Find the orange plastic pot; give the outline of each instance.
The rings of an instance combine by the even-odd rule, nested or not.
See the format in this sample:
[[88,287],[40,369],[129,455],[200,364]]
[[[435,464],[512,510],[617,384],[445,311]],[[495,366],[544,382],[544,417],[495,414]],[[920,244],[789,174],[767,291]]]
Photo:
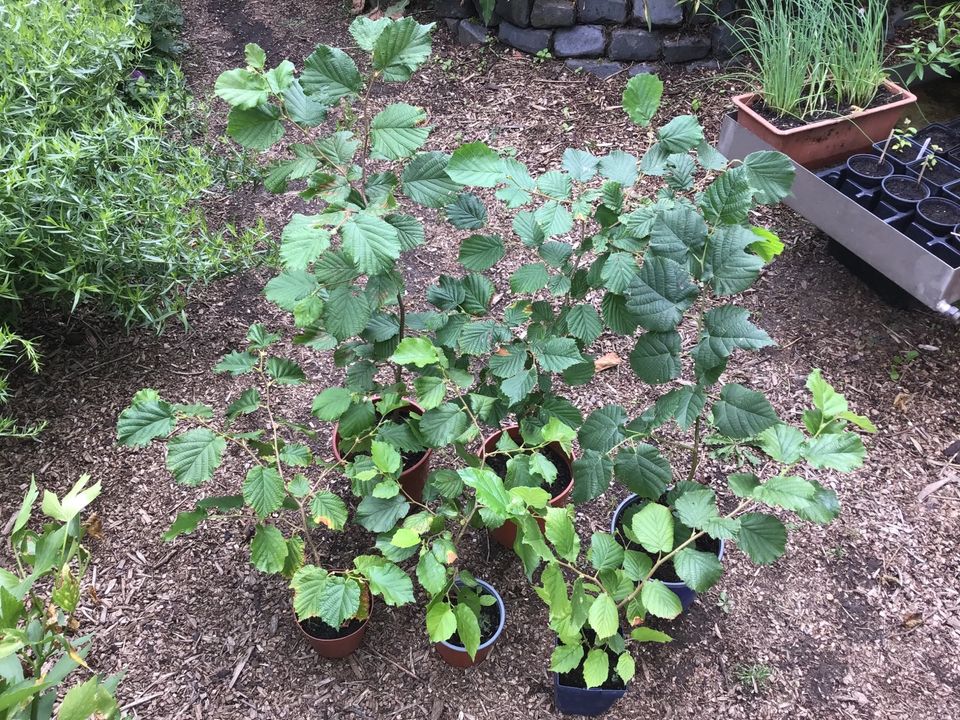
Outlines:
[[356,651],[361,644],[368,626],[373,609],[372,600],[368,589],[365,589],[370,607],[367,617],[359,628],[347,635],[341,637],[328,639],[315,637],[307,632],[294,613],[293,620],[298,630],[309,645],[322,657],[334,659],[346,657]]
[[494,597],[499,614],[498,626],[493,635],[480,645],[473,659],[471,659],[464,646],[455,645],[446,641],[435,643],[434,647],[443,660],[448,664],[454,667],[464,669],[481,663],[487,658],[495,644],[502,634],[506,616],[504,603],[498,592],[489,584],[477,578],[476,583],[488,594]]
[[842,161],[851,155],[869,151],[872,144],[886,138],[905,112],[916,103],[916,95],[888,80],[883,85],[896,99],[884,105],[852,113],[845,116],[815,122],[799,127],[784,130],[776,127],[753,109],[761,97],[759,93],[751,93],[735,96],[732,100],[737,109],[737,122],[776,150],[782,152],[807,169],[819,169]]
[[[432,449],[427,449],[419,461],[412,466],[403,470],[398,481],[405,495],[417,502],[422,502],[424,486],[427,480],[432,453]],[[340,436],[338,431],[339,423],[334,426],[333,437],[333,454],[338,463],[344,460],[339,450]],[[424,409],[411,400],[407,399],[407,404],[396,409],[400,412],[416,412],[422,414]],[[380,398],[376,396],[370,399],[376,403]]]
[[[571,494],[574,486],[572,463],[574,457],[567,454],[559,443],[554,442],[548,446],[566,461],[571,480],[561,493],[550,500],[549,505],[556,507],[563,505]],[[481,449],[481,460],[494,450],[504,431],[519,445],[522,441],[519,426],[514,425],[497,432],[486,438]],[[511,549],[516,541],[517,527],[513,521],[507,521],[501,527],[489,530],[489,534],[500,544]],[[542,532],[545,527],[543,520],[538,519]]]

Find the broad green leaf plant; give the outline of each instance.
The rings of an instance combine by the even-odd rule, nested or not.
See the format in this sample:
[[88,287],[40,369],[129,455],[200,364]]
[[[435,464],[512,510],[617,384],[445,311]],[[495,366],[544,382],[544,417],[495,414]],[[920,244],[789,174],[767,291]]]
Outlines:
[[[89,484],[89,476],[83,475],[62,498],[48,490],[44,491],[40,505],[43,520],[38,522],[33,514],[41,492],[33,479],[13,522],[10,533],[10,548],[14,566],[0,569],[0,709],[8,720],[50,720],[54,715],[54,707],[60,699],[57,717],[61,720],[85,720],[90,717],[109,719],[121,717],[114,696],[120,675],[104,679],[91,673],[86,661],[92,645],[92,636],[75,636],[81,625],[75,614],[82,601],[81,583],[90,561],[90,553],[83,544],[87,528],[80,515],[100,495],[100,483]],[[61,694],[63,683],[75,680],[76,671],[83,667],[89,678]]]

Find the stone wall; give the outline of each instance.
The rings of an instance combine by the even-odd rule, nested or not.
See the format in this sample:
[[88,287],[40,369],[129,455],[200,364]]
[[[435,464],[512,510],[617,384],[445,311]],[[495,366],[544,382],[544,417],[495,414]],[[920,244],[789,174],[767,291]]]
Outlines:
[[[704,12],[694,15],[691,3],[682,4],[674,0],[497,0],[495,14],[488,27],[484,27],[475,0],[433,0],[437,16],[443,18],[461,44],[481,43],[491,34],[503,43],[530,54],[547,51],[554,57],[568,60],[568,64],[604,75],[612,74],[635,63],[662,62],[707,65],[706,58],[728,57],[732,39],[728,30],[714,22],[712,17]],[[644,10],[645,3],[649,14],[649,27]],[[734,3],[729,0],[726,4],[732,10]]]

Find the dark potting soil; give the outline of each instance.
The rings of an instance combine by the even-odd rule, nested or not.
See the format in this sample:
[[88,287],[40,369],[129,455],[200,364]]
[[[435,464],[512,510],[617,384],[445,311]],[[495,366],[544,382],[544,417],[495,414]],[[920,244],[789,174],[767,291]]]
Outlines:
[[852,170],[864,176],[874,178],[882,178],[889,174],[892,170],[892,166],[885,160],[881,163],[878,156],[857,156],[849,159],[848,164]]
[[[625,540],[625,547],[628,549],[646,552],[642,547],[628,540],[624,530],[627,511],[635,505],[631,504],[625,508],[617,520],[616,527],[616,535]],[[696,550],[709,553],[718,554],[720,549],[720,541],[703,534],[694,541],[694,546]],[[682,581],[676,573],[672,562],[669,562],[657,569],[653,576],[657,580],[676,583]]]
[[919,131],[914,135],[914,141],[921,145],[928,138],[930,138],[931,144],[939,147],[941,151],[947,151],[960,143],[960,133],[944,127],[929,126]]
[[[492,637],[496,632],[499,625],[500,617],[499,605],[495,603],[493,605],[481,606],[479,618],[478,618],[480,629],[480,643],[481,645]],[[450,644],[460,647],[465,647],[459,636],[456,632],[446,641]]]
[[[557,497],[564,491],[571,481],[570,469],[564,457],[554,448],[548,446],[538,451],[543,455],[557,468],[557,476],[553,483],[543,488],[550,493],[551,498]],[[487,457],[484,462],[504,481],[507,476],[507,468],[508,456],[499,454]]]
[[[753,104],[752,109],[777,128],[781,130],[788,130],[821,121],[839,118],[856,111],[851,105],[841,106],[831,102],[824,111],[801,118],[782,116],[775,110],[766,106],[761,98]],[[895,94],[886,89],[886,87],[881,87],[872,101],[864,108],[858,108],[858,110],[872,109],[889,103],[900,98],[900,94]]]
[[885,183],[884,188],[890,193],[903,200],[923,200],[927,195],[923,186],[917,181],[905,178],[893,178]]
[[923,204],[922,212],[923,216],[932,221],[944,225],[951,226],[960,224],[960,209],[954,203],[944,200],[934,199]]
[[[926,169],[923,174],[923,178],[936,185],[941,187],[960,179],[960,170],[950,165],[943,162],[938,162],[934,165]],[[912,168],[913,172],[919,174],[919,168]]]
[[[912,162],[918,159],[919,155],[920,146],[909,143],[905,143],[902,147],[896,148],[893,141],[887,149],[887,155],[891,156],[905,164]],[[883,145],[880,146],[882,152]]]
[[[583,666],[582,663],[568,673],[559,673],[559,681],[563,686],[582,688],[586,689],[586,685],[583,675]],[[607,680],[598,688],[608,690],[622,690],[625,686],[621,678],[616,673],[609,673]],[[608,665],[611,670],[615,667],[618,659],[616,654],[608,649],[604,648],[608,656]]]
[[309,618],[300,622],[301,628],[309,635],[315,638],[329,640],[343,638],[359,630],[365,621],[354,619],[350,621],[340,628],[334,628],[318,618]]

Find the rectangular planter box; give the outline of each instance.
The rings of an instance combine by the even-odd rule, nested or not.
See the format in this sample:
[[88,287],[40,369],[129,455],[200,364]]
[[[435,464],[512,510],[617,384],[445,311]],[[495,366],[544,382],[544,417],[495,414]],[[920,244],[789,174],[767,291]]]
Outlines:
[[[795,163],[796,177],[792,194],[784,200],[786,204],[841,245],[926,306],[941,311],[940,303],[945,302],[951,305],[960,301],[960,269],[955,269],[835,189],[808,170]],[[736,121],[731,114],[724,118],[717,148],[729,159],[742,159],[752,152],[773,149]]]

